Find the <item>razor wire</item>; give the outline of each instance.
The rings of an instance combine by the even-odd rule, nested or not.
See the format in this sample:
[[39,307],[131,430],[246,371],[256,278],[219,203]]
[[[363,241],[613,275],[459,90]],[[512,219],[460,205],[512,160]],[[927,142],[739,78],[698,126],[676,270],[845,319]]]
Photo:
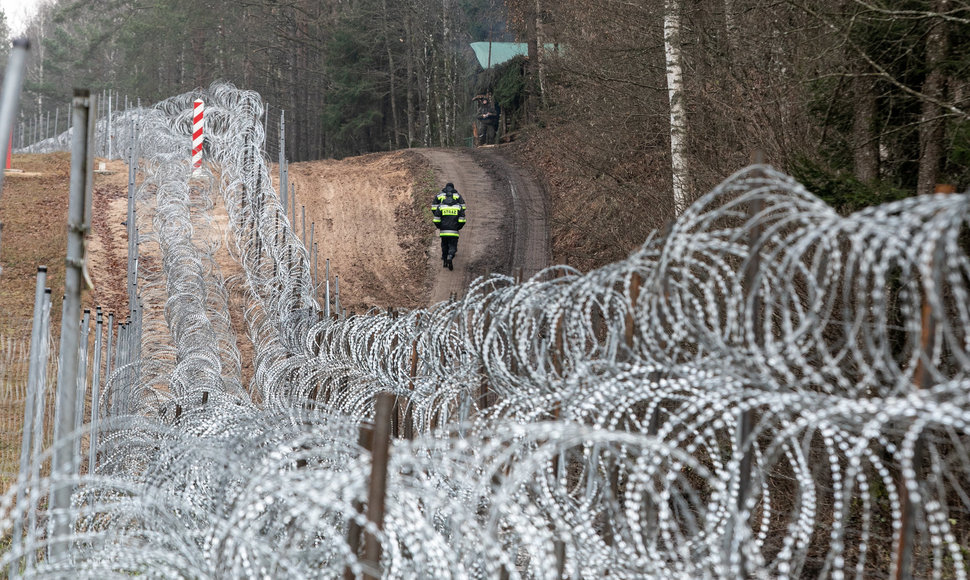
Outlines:
[[[917,577],[967,578],[966,539],[970,533],[970,426],[967,195],[918,197],[841,217],[790,178],[766,166],[753,166],[734,175],[686,210],[665,234],[653,236],[625,260],[587,273],[558,265],[521,283],[501,274],[475,280],[463,298],[419,310],[324,318],[307,254],[274,190],[263,150],[262,104],[257,94],[220,84],[164,101],[136,116],[143,181],[137,190],[141,332],[132,356],[107,381],[96,466],[77,476],[69,562],[36,557],[51,541],[41,524],[26,524],[24,540],[0,559],[24,576],[319,577],[368,574],[388,578],[616,578],[869,577],[912,567]],[[358,441],[358,427],[373,418],[375,397],[389,391],[398,397],[395,423],[416,436],[393,440],[383,527],[376,527],[364,516],[371,455]],[[0,498],[0,530],[36,516],[51,484],[34,465],[34,476],[17,486],[29,499],[14,506],[15,489]],[[198,175],[189,166],[192,100],[206,100],[208,166]],[[368,562],[355,551],[352,523],[381,541],[381,561]],[[252,344],[253,379],[243,385],[241,370],[241,340]],[[227,250],[243,274],[227,282],[216,255]],[[229,223],[223,244],[212,224],[214,206],[224,205]],[[230,286],[245,291],[244,313],[229,311]],[[896,553],[911,533],[912,564]],[[751,418],[750,429],[739,431],[741,417]]]

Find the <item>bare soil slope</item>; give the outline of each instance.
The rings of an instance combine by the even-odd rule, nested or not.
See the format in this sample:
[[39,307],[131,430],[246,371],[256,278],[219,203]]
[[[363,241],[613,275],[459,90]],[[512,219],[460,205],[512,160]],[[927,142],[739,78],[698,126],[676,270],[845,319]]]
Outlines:
[[[339,276],[341,306],[351,312],[362,313],[373,307],[391,307],[414,308],[427,304],[427,287],[425,254],[432,228],[418,201],[430,178],[430,168],[423,158],[411,151],[399,151],[344,159],[294,163],[289,166],[289,180],[295,187],[297,206],[296,232],[302,237],[305,226],[307,244],[312,230],[318,250],[318,276],[322,280],[325,260],[331,259],[331,276]],[[304,227],[303,206],[306,212]]]

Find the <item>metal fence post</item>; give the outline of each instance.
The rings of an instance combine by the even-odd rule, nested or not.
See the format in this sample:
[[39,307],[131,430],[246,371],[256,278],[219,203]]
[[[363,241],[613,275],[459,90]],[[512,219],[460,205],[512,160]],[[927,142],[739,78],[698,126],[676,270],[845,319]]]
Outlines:
[[279,160],[278,164],[279,182],[280,200],[286,214],[287,206],[287,182],[288,177],[286,169],[285,152],[285,110],[281,110],[279,128],[280,132],[279,139]]
[[640,292],[642,283],[642,278],[638,273],[634,272],[631,276],[630,283],[630,300],[629,309],[625,317],[624,337],[626,346],[632,352],[634,344],[635,332],[635,320],[634,315]]
[[117,415],[126,415],[129,411],[128,401],[129,395],[129,344],[130,320],[126,319],[124,323],[119,324],[117,344],[117,354],[116,359],[117,367],[120,372],[117,402]]
[[86,89],[76,89],[74,96],[72,158],[71,169],[67,257],[65,275],[65,299],[63,305],[55,415],[50,514],[51,519],[50,554],[51,561],[58,561],[66,557],[70,546],[71,526],[68,513],[73,487],[69,478],[76,471],[72,445],[65,444],[73,429],[76,411],[79,328],[77,322],[80,317],[81,293],[84,262],[84,238],[89,228],[93,149],[94,117],[90,114],[95,100]]
[[[409,440],[414,440],[413,396],[409,394],[403,416],[403,437]],[[411,355],[410,356],[409,383],[408,385],[409,393],[413,393],[417,376],[417,369],[419,360],[418,347],[418,340],[416,337],[412,343]]]
[[[735,545],[737,538],[735,534],[742,523],[741,520],[750,486],[753,457],[751,436],[753,431],[754,410],[746,407],[742,398],[738,424],[736,445],[741,453],[738,477],[738,492],[732,528],[728,532],[731,539],[730,556],[737,554],[739,567],[738,574],[743,578],[747,573],[747,564],[742,546]],[[743,295],[750,305],[749,319],[751,320],[753,335],[751,339],[756,348],[764,344],[763,329],[764,310],[759,288],[759,272],[761,265],[759,247],[762,228],[753,224],[748,231],[747,245],[749,253],[742,280]],[[749,201],[747,210],[749,220],[755,220],[763,208],[763,201],[759,198]],[[763,153],[755,152],[752,156],[752,163],[763,164]],[[762,176],[760,171],[753,175]]]
[[102,348],[103,322],[103,314],[100,305],[96,310],[95,336],[91,396],[88,474],[92,474],[95,472],[100,403],[100,391]]
[[[35,406],[44,402],[38,401],[35,394],[39,387],[38,372],[43,372],[39,365],[42,336],[43,315],[45,300],[45,290],[47,271],[46,266],[39,266],[36,279],[35,300],[29,356],[27,388],[25,400],[24,418],[18,480],[17,485],[16,505],[23,515],[18,514],[14,517],[11,553],[15,554],[19,551],[23,532],[23,520],[30,510],[23,509],[27,482],[29,477],[32,439],[34,434]],[[13,578],[18,574],[21,558],[10,562],[8,577]],[[33,441],[33,445],[42,446],[43,441]]]
[[[48,362],[50,351],[50,334],[51,288],[44,288],[43,306],[38,354],[32,361],[35,366],[35,381],[36,385],[34,406],[35,414],[33,423],[34,433],[32,439],[34,443],[31,450],[31,463],[30,482],[36,482],[40,481],[41,465],[41,451],[44,445],[45,400],[47,387]],[[29,517],[27,538],[31,538],[37,526],[36,522],[40,508],[39,490],[34,490],[30,497],[28,505]],[[31,568],[36,558],[36,550],[28,550],[27,555],[27,567]]]
[[112,416],[116,417],[123,414],[123,396],[122,392],[124,380],[120,375],[119,369],[123,368],[125,363],[123,349],[126,323],[118,321],[117,330],[117,335],[115,340],[113,360],[115,369],[114,372],[119,375],[119,378],[113,382],[113,386],[111,400]]
[[[108,387],[111,376],[114,357],[113,345],[114,323],[114,312],[109,312],[106,331],[105,364],[105,372],[104,379],[105,387]],[[113,390],[109,392],[109,398],[105,407],[105,416],[112,416],[113,405],[116,395]]]
[[[73,431],[77,433],[83,427],[85,401],[86,397],[88,345],[90,330],[90,309],[84,309],[83,319],[80,324],[80,337],[77,382],[77,404]],[[74,475],[78,475],[80,471],[81,447],[81,437],[77,436],[74,441],[75,467]]]
[[[8,64],[0,94],[0,161],[5,162],[16,116],[18,110],[25,69],[27,52],[29,48],[29,41],[25,38],[13,40],[12,49],[8,58]],[[2,191],[3,181],[3,172],[0,170],[0,191]]]
[[109,88],[107,98],[107,121],[106,130],[107,152],[106,156],[108,160],[111,160],[113,156],[112,129],[112,100],[111,91]]
[[335,305],[335,309],[339,318],[341,314],[340,298],[339,285],[339,276],[335,275],[334,278]]
[[132,120],[132,145],[129,150],[128,173],[128,187],[126,223],[128,239],[127,288],[129,312],[133,306],[137,291],[137,268],[138,252],[136,219],[135,198],[136,162],[135,141],[137,133],[137,128]]
[[[292,216],[290,220],[291,230],[295,237],[298,224],[296,212],[296,192],[295,185],[291,181],[289,184],[289,195],[291,207],[290,210]],[[288,163],[287,165],[287,180],[288,178]]]
[[263,119],[263,154],[268,155],[267,147],[268,139],[268,122],[270,105],[267,101],[265,104]]
[[330,293],[330,260],[328,257],[325,261],[325,295],[324,300],[325,304],[324,309],[324,316],[329,319],[331,316]]

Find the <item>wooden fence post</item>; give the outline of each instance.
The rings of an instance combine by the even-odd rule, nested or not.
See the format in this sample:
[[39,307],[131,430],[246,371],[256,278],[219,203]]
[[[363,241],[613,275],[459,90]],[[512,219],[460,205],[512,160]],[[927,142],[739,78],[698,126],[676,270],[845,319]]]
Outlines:
[[565,542],[561,540],[556,540],[554,543],[554,548],[557,570],[556,578],[561,579],[565,578],[565,558],[566,554],[565,547]]
[[635,327],[634,313],[639,296],[642,280],[639,274],[635,272],[631,274],[630,287],[630,302],[629,309],[625,318],[625,342],[628,348],[632,350],[634,342],[634,325]]
[[[410,395],[405,406],[403,421],[404,422],[403,431],[404,438],[410,440],[414,440],[414,431],[413,410],[412,406],[413,402]],[[409,375],[411,379],[408,386],[409,392],[413,393],[414,387],[414,382],[417,375],[418,356],[417,339],[415,339],[412,344],[410,364],[410,371]]]
[[[752,409],[742,408],[739,418],[736,443],[742,454],[739,464],[737,501],[735,507],[735,518],[728,533],[729,550],[737,549],[739,557],[739,573],[742,577],[746,575],[746,561],[740,546],[733,546],[734,535],[749,492],[753,457],[750,441],[753,429],[754,415]],[[747,241],[749,252],[746,268],[742,274],[742,296],[752,304],[749,315],[753,328],[753,335],[750,339],[756,348],[763,344],[763,303],[758,286],[758,275],[761,264],[758,242],[763,229],[756,224],[749,228]],[[760,198],[748,201],[748,216],[752,221],[763,210],[763,202]],[[755,151],[752,156],[752,163],[759,164],[764,163],[762,151]],[[751,175],[763,176],[760,171]]]
[[[352,519],[348,523],[348,534],[347,541],[350,553],[355,557],[359,557],[360,546],[361,526],[356,520]],[[358,443],[361,448],[369,452],[373,449],[373,427],[366,424],[361,424],[359,431]],[[355,580],[356,577],[349,565],[345,567],[344,576],[344,580]],[[363,503],[356,499],[352,504],[354,514],[360,514],[363,509]]]
[[[376,402],[371,471],[368,494],[367,519],[376,526],[378,530],[383,530],[384,520],[388,465],[389,458],[391,415],[394,405],[394,395],[388,392],[382,392],[377,397]],[[366,562],[373,564],[375,568],[379,567],[381,552],[381,547],[378,539],[374,534],[366,533],[365,538],[364,557]],[[365,578],[373,578],[377,580],[378,576],[371,576],[365,572]]]
[[[900,523],[900,534],[896,548],[896,561],[895,580],[908,580],[913,578],[913,554],[915,539],[915,512],[905,480],[900,473],[899,492],[901,506]],[[924,293],[921,306],[920,356],[913,374],[913,387],[918,390],[930,387],[934,384],[929,368],[936,347],[935,343],[936,325],[931,304]],[[922,448],[917,439],[914,448],[913,467],[919,481],[919,467],[923,457]],[[948,184],[937,184],[934,193],[941,194],[955,194],[955,187]],[[930,265],[935,268],[938,262],[935,255]]]

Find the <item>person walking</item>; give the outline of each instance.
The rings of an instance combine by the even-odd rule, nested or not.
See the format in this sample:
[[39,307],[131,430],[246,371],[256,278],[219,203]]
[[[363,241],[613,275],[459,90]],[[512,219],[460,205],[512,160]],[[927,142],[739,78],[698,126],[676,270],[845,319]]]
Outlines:
[[453,260],[457,250],[459,235],[459,231],[466,223],[465,213],[466,209],[465,201],[455,188],[453,184],[449,182],[444,187],[434,198],[431,207],[434,224],[439,231],[442,255],[443,266],[453,271]]

